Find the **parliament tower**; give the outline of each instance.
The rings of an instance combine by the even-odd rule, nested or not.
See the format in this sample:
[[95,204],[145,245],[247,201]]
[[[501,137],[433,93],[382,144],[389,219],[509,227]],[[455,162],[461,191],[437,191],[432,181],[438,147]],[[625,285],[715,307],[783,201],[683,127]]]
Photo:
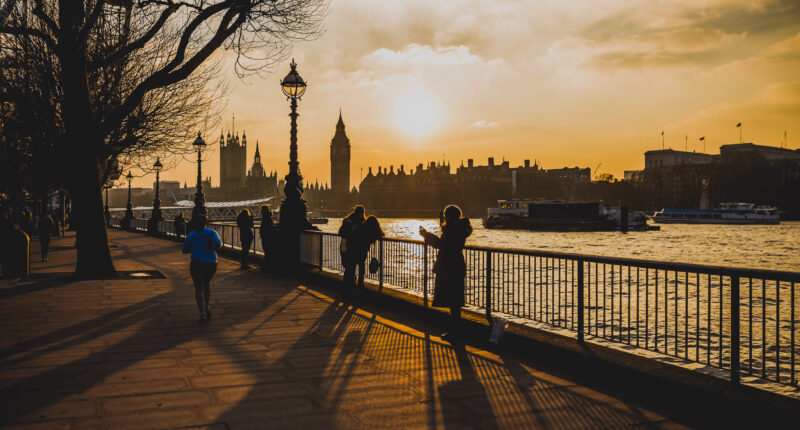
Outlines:
[[245,187],[245,176],[247,171],[246,160],[246,149],[247,143],[245,134],[243,132],[241,142],[238,135],[232,136],[228,131],[227,138],[220,134],[220,187],[225,193],[237,192],[241,190]]
[[340,114],[335,133],[331,141],[330,150],[331,172],[331,182],[333,194],[344,195],[350,192],[350,142],[345,132],[345,128],[340,109]]

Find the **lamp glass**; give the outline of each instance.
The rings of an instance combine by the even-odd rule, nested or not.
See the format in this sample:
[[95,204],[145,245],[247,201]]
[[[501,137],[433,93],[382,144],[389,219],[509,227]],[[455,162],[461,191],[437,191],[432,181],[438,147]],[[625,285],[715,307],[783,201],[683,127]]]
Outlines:
[[305,84],[292,82],[293,83],[286,83],[282,84],[282,88],[284,93],[287,97],[301,97],[304,93],[306,86]]
[[163,169],[163,165],[160,163],[160,159],[157,159],[157,160],[153,166],[154,170],[157,171],[157,172],[162,170]]
[[206,145],[199,132],[198,133],[197,137],[195,140],[192,145],[195,149],[199,151],[204,149]]

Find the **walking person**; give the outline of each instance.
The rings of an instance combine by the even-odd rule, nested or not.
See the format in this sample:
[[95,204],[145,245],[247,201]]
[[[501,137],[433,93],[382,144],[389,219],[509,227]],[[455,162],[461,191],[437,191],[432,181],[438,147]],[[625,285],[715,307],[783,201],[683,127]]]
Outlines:
[[463,217],[460,207],[453,205],[448,205],[444,211],[444,222],[441,228],[441,236],[437,236],[420,226],[419,231],[426,243],[438,249],[437,258],[433,270],[436,275],[432,307],[446,307],[450,309],[450,330],[441,337],[450,340],[456,340],[462,338],[461,321],[461,309],[464,304],[466,265],[463,254],[463,250],[466,239],[472,232],[472,228],[468,219]]
[[363,206],[357,205],[351,213],[346,216],[343,220],[338,233],[341,237],[340,249],[341,259],[344,269],[343,281],[347,289],[352,289],[355,284],[355,271],[357,263],[355,241],[357,241],[355,234],[358,229],[365,220],[365,210]]
[[253,231],[254,224],[252,215],[248,209],[242,209],[237,216],[236,222],[239,229],[241,250],[241,269],[248,269],[248,256],[250,248],[252,244],[254,234]]
[[186,223],[185,218],[182,212],[179,212],[176,216],[174,220],[174,225],[176,237],[180,239],[184,237],[186,233]]
[[38,237],[40,244],[41,262],[48,262],[48,253],[51,236],[56,229],[55,224],[49,214],[45,213],[44,215],[39,217],[38,224]]
[[369,215],[365,220],[356,230],[351,240],[351,250],[354,267],[353,274],[355,278],[355,269],[357,266],[358,276],[358,281],[357,285],[358,289],[364,289],[366,261],[370,247],[380,238],[384,235],[377,218],[373,215]]
[[219,236],[215,230],[206,227],[207,221],[205,215],[199,215],[193,218],[193,229],[186,237],[182,250],[184,254],[191,254],[190,273],[194,284],[196,301],[200,312],[201,321],[206,322],[211,319],[210,304],[210,282],[217,269],[217,255],[216,251],[220,249],[222,244]]
[[269,238],[272,232],[273,222],[270,209],[268,205],[261,205],[261,220],[259,232],[261,242],[262,250],[264,254],[262,269],[264,271],[268,270],[268,250]]

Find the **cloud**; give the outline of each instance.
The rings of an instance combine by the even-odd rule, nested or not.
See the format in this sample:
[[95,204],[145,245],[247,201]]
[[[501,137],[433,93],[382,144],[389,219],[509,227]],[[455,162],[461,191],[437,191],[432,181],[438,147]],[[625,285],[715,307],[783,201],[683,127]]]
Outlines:
[[480,120],[476,120],[469,125],[470,128],[494,128],[499,126],[500,124],[498,122],[492,121]]

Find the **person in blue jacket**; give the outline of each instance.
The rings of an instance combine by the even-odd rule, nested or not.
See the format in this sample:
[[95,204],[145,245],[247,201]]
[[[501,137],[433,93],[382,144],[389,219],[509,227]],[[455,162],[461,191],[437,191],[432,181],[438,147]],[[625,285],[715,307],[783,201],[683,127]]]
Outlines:
[[204,215],[199,215],[193,220],[193,230],[186,237],[182,250],[184,254],[191,254],[190,273],[194,283],[196,300],[201,316],[201,321],[205,322],[211,320],[211,313],[209,309],[210,299],[210,282],[217,269],[217,252],[221,247],[221,239],[215,230],[206,227],[208,221]]

